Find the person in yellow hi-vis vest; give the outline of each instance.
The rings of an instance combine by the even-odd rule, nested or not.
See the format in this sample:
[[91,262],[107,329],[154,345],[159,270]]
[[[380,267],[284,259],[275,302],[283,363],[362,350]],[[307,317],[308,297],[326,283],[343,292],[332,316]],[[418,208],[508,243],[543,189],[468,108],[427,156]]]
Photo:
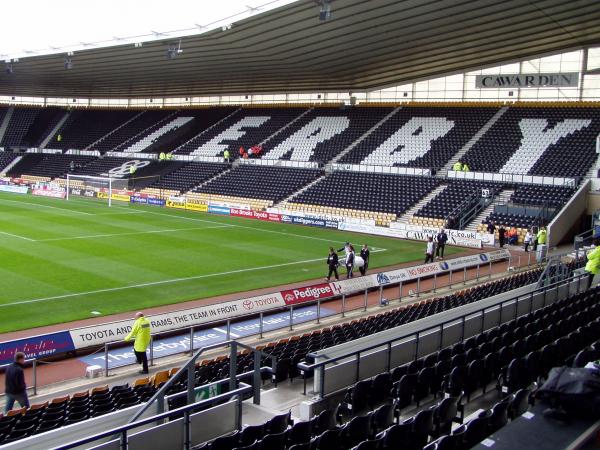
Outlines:
[[462,163],[460,161],[456,161],[458,162],[454,163],[453,168],[454,171],[458,171],[457,172],[462,170]]
[[591,251],[586,254],[587,262],[585,266],[584,270],[588,276],[587,281],[587,287],[588,289],[591,285],[594,277],[600,273],[600,239],[596,238],[593,240],[594,247]]
[[146,318],[142,312],[138,312],[135,316],[136,318],[132,330],[125,338],[126,342],[134,339],[134,352],[136,356],[137,363],[142,365],[142,369],[139,373],[148,374],[148,361],[146,351],[150,343],[151,337],[151,328],[150,321]]
[[470,171],[469,167],[465,162],[462,166],[462,171],[464,172],[468,172]]

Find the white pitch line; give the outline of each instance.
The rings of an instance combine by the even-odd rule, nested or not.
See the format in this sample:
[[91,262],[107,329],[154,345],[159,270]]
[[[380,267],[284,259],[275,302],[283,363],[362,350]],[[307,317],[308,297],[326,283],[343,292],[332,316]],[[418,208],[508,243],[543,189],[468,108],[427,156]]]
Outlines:
[[89,216],[93,216],[96,214],[70,209],[47,205],[36,203],[21,201],[5,199],[0,199],[0,202],[8,202],[22,204],[26,204],[38,207],[46,208],[63,211],[76,214],[88,215]]
[[[270,269],[294,265],[316,262],[322,262],[325,258],[316,258],[307,260],[249,268],[240,269],[224,272],[186,277],[157,281],[149,282],[126,286],[112,288],[108,288],[76,293],[67,294],[42,298],[23,300],[8,303],[0,304],[0,308],[5,307],[26,304],[43,302],[53,300],[59,300],[93,294],[112,292],[159,285],[168,284],[186,281],[209,278],[240,273]],[[386,251],[386,249],[382,249],[371,252],[373,253]]]
[[37,242],[33,239],[22,236],[6,232],[0,231],[0,234],[2,234],[16,238],[26,240],[32,242]]
[[218,225],[220,226],[202,227],[194,227],[179,229],[171,229],[155,230],[134,232],[118,233],[105,234],[87,235],[66,237],[56,238],[50,238],[37,240],[34,242],[43,242],[64,241],[69,240],[88,239],[108,237],[128,236],[146,234],[152,234],[174,232],[186,231],[193,230],[201,230],[230,227],[230,225]]

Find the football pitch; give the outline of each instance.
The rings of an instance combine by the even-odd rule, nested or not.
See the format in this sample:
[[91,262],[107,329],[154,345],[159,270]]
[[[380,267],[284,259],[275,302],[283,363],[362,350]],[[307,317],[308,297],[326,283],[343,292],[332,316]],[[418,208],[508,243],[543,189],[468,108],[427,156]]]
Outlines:
[[[358,254],[359,244],[368,243],[372,250],[370,268],[423,259],[425,243],[299,226],[116,202],[109,208],[104,201],[75,198],[68,201],[0,192],[0,333],[204,298],[324,277],[328,269],[325,262],[329,246],[340,248],[346,240],[354,243]],[[447,248],[447,254],[461,252],[456,248]]]

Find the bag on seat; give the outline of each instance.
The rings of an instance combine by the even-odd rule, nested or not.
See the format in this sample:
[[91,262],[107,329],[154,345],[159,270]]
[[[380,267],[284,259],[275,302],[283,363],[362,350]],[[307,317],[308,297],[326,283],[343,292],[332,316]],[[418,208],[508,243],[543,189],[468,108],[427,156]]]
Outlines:
[[569,414],[588,417],[593,416],[600,417],[600,374],[594,371],[582,368],[560,367],[556,367],[551,369],[547,380],[541,388],[536,393],[537,398],[550,404],[552,407],[564,409]]

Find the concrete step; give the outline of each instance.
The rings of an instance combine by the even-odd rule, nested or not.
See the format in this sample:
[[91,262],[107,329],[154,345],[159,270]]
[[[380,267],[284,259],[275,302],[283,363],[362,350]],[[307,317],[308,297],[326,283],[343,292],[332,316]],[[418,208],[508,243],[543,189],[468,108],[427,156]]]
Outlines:
[[418,202],[401,216],[396,221],[404,223],[409,223],[411,218],[425,205],[435,197],[446,189],[449,186],[445,184],[439,186],[425,196]]

